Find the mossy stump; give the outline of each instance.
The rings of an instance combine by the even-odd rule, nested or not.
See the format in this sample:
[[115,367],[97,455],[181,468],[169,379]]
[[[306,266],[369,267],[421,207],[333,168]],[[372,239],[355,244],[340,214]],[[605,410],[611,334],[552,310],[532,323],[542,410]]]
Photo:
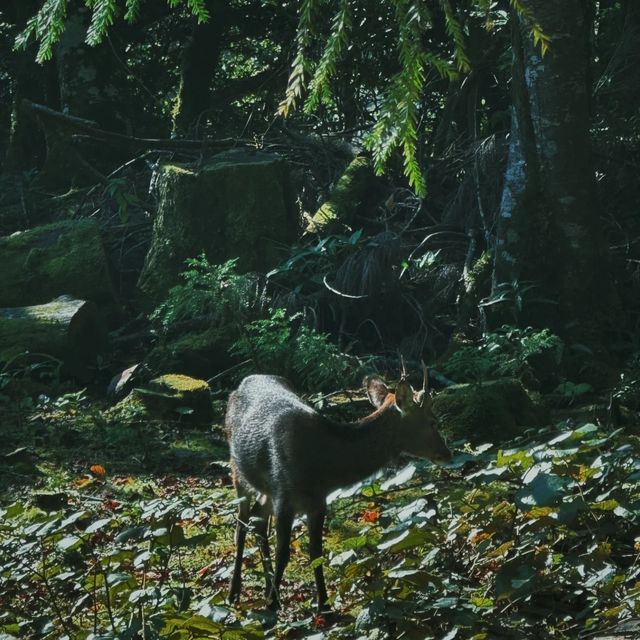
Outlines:
[[215,155],[205,166],[197,170],[177,165],[164,165],[159,180],[160,201],[158,213],[154,223],[151,243],[138,284],[141,307],[151,308],[157,305],[177,282],[179,274],[185,267],[185,260],[204,253],[210,263],[221,263],[232,258],[237,258],[240,271],[269,270],[281,260],[281,247],[293,241],[297,235],[299,223],[295,209],[288,168],[283,158],[274,154],[254,153],[238,150]]
[[464,438],[475,444],[490,442],[497,444],[504,442],[522,433],[528,428],[545,425],[548,420],[547,409],[533,401],[519,381],[514,379],[497,379],[480,383],[460,384],[451,386],[434,396],[433,405],[435,414],[440,417],[443,429],[455,439]]
[[116,298],[108,267],[107,259],[97,223],[92,220],[83,219],[58,222],[19,232],[0,238],[0,261],[3,275],[0,281],[0,307],[19,307],[45,303],[60,295],[67,294],[80,299],[95,302],[99,307],[113,309]]
[[152,380],[143,388],[134,389],[134,397],[139,398],[151,415],[165,419],[169,419],[192,424],[210,424],[213,417],[212,396],[208,385],[206,381],[179,374],[166,374]]

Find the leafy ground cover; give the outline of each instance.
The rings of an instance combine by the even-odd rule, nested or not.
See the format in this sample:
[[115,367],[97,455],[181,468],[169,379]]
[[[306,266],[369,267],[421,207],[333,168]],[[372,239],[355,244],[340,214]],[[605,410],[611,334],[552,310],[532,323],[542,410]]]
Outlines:
[[[55,401],[45,400],[6,412],[2,425],[2,500],[0,508],[0,633],[27,638],[369,638],[465,639],[590,637],[640,617],[640,440],[635,429],[609,430],[594,424],[563,424],[532,431],[506,445],[471,448],[458,442],[458,454],[450,467],[438,470],[424,462],[404,460],[398,468],[332,496],[325,563],[336,616],[321,619],[313,614],[313,579],[306,553],[306,528],[298,521],[283,596],[285,605],[277,621],[265,615],[258,549],[249,549],[242,602],[237,609],[225,605],[225,593],[231,566],[235,509],[219,427],[205,433],[176,424],[149,422],[134,412],[117,414],[90,403],[82,394],[69,394]],[[220,418],[224,403],[216,406]]]

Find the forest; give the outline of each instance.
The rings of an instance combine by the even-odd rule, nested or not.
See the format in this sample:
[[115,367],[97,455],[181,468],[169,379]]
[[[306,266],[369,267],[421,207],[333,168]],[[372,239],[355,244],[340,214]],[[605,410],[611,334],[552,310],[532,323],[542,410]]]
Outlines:
[[626,0],[3,0],[0,17],[0,639],[191,639],[632,640],[640,633],[640,2]]

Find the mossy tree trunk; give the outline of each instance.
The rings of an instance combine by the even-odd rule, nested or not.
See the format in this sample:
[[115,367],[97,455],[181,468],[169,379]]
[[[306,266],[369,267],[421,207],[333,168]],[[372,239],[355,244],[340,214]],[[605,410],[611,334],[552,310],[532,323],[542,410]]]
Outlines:
[[213,156],[208,164],[195,171],[191,168],[177,165],[162,166],[159,183],[160,200],[158,213],[154,222],[151,244],[138,283],[141,306],[152,308],[162,301],[169,289],[179,282],[179,273],[185,269],[185,260],[204,253],[210,262],[216,264],[237,257],[240,271],[267,270],[275,266],[282,257],[282,247],[295,239],[298,231],[298,219],[291,188],[288,165],[282,157],[272,154],[233,150]]
[[574,337],[596,338],[611,308],[612,297],[608,287],[606,256],[598,221],[594,171],[590,143],[590,87],[588,46],[589,24],[586,3],[581,0],[526,0],[525,5],[551,41],[545,56],[531,38],[531,24],[513,15],[513,105],[509,155],[499,216],[493,282],[493,300],[504,296],[505,304],[495,305],[494,309],[510,309],[513,315],[497,313],[499,320],[550,327],[566,336],[570,329]]
[[[24,51],[13,51],[11,106],[10,105],[10,127],[6,154],[4,160],[4,168],[10,171],[21,171],[40,167],[46,156],[46,145],[43,131],[21,107],[22,100],[25,99],[59,109],[59,95],[55,65],[51,60],[41,65],[35,62],[35,52],[33,46]],[[34,15],[41,4],[35,0],[13,0],[7,3],[5,10],[8,21],[16,25],[17,29],[23,29],[28,18]]]
[[182,49],[180,64],[180,83],[174,109],[174,132],[183,135],[196,133],[200,118],[211,106],[211,91],[213,77],[218,67],[223,43],[223,35],[229,26],[228,3],[221,0],[207,0],[206,5],[210,15],[209,22],[198,24],[193,17],[192,31],[189,39]]

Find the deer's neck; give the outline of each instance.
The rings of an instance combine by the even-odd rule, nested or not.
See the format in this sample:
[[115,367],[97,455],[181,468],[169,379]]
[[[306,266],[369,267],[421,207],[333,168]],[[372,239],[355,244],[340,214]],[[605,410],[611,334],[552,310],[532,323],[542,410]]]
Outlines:
[[329,489],[347,486],[365,478],[387,464],[400,453],[400,442],[398,436],[398,411],[390,404],[386,404],[364,419],[351,423],[339,423],[327,420],[325,424],[325,429],[329,442],[325,449]]

